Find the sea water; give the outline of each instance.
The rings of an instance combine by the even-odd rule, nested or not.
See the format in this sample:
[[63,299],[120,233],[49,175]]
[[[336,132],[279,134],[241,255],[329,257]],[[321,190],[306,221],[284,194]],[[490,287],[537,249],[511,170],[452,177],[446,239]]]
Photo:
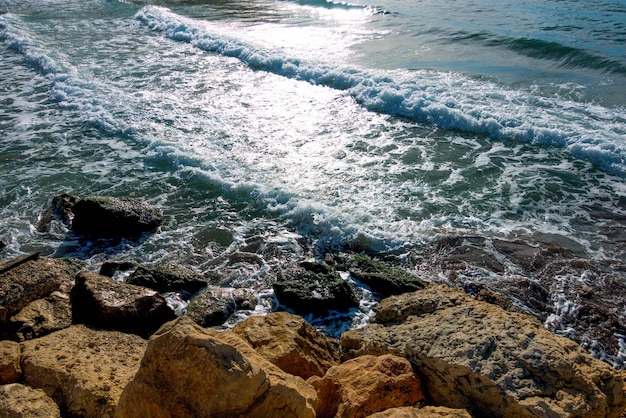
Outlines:
[[[224,285],[255,288],[259,296],[258,312],[239,313],[238,318],[275,309],[270,282],[276,269],[305,258],[321,259],[326,252],[353,249],[370,253],[406,254],[441,236],[473,234],[532,242],[538,234],[577,244],[592,260],[624,263],[626,254],[626,5],[622,0],[512,2],[404,0],[337,2],[322,0],[272,1],[0,0],[0,238],[9,245],[0,253],[2,260],[39,250],[45,256],[83,258],[95,269],[105,260],[131,260],[147,264],[177,262],[220,278]],[[62,192],[136,197],[158,207],[166,216],[161,232],[138,241],[86,241],[58,226],[42,234],[35,225],[53,196]],[[367,320],[372,301],[366,289],[358,323]],[[254,261],[237,255],[256,253]]]

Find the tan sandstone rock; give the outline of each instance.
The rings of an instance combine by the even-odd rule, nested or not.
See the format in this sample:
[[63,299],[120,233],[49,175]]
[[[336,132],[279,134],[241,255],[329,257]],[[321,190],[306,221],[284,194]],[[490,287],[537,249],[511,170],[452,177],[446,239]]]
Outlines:
[[21,375],[20,356],[20,346],[18,343],[11,341],[0,341],[0,384],[12,383],[18,381]]
[[318,392],[318,401],[316,405],[317,417],[335,417],[356,418],[365,417],[374,413],[396,407],[416,405],[425,399],[420,380],[414,373],[410,363],[404,358],[388,354],[380,356],[365,355],[330,368],[323,378],[313,378],[309,380]]
[[40,338],[22,343],[23,382],[31,387],[43,389],[59,406],[75,416],[92,417],[112,417],[123,389],[138,369],[147,341],[135,335],[111,331],[95,331],[81,325],[76,325]]
[[133,417],[207,417],[211,416],[254,417],[314,417],[315,390],[302,379],[285,373],[255,352],[249,344],[230,332],[220,332],[210,329],[204,329],[187,317],[181,317],[165,325],[152,336],[138,372],[123,392],[116,414],[117,418]]
[[622,377],[606,363],[594,359],[572,341],[556,336],[543,327],[541,323],[529,316],[506,311],[497,306],[475,300],[462,291],[440,285],[412,293],[388,298],[380,303],[374,323],[362,329],[345,333],[342,337],[342,346],[347,357],[363,354],[391,352],[406,356],[417,369],[423,379],[430,397],[436,404],[469,410],[477,415],[531,417],[619,417],[626,404]]
[[438,406],[427,406],[422,408],[408,407],[393,408],[388,410],[370,415],[369,418],[446,418],[473,418],[466,410],[458,409],[454,409]]
[[44,391],[40,389],[34,389],[17,383],[0,386],[0,417],[5,418],[56,418],[60,417],[60,412],[58,407],[54,401],[46,395]]
[[339,364],[339,354],[338,347],[334,345],[323,335],[301,317],[284,312],[275,312],[264,316],[250,317],[235,326],[232,331],[251,344],[254,349],[265,358],[286,372],[306,379],[314,375],[323,376],[331,366]]

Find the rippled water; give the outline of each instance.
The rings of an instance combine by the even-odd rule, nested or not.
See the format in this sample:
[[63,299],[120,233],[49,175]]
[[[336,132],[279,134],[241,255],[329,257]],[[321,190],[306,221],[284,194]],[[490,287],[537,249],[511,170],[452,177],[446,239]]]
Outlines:
[[[326,251],[349,249],[406,254],[444,234],[474,234],[531,241],[538,235],[574,241],[594,260],[625,260],[626,231],[626,8],[622,1],[578,1],[478,2],[393,1],[341,3],[318,0],[237,2],[203,1],[130,2],[107,0],[37,2],[5,0],[0,3],[0,238],[9,244],[0,255],[4,259],[36,250],[52,256],[75,256],[88,259],[94,268],[105,259],[130,259],[146,263],[177,261],[205,273],[221,272],[232,279],[228,284],[253,287],[266,296],[274,269],[304,257],[322,257]],[[53,195],[66,191],[75,194],[133,195],[162,209],[166,220],[161,232],[138,242],[86,242],[59,229],[46,234],[35,232],[35,223]],[[246,249],[262,255],[257,263],[234,263],[231,256]]]

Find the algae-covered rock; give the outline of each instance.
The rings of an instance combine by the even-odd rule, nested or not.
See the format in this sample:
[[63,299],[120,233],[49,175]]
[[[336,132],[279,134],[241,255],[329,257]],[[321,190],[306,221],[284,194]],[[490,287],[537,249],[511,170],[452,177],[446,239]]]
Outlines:
[[145,232],[153,232],[162,224],[163,218],[158,210],[145,203],[131,197],[116,197],[88,196],[80,199],[72,206],[71,210],[73,214],[72,225],[72,230],[78,233],[100,236],[137,236]]
[[314,375],[323,376],[329,368],[339,363],[339,355],[338,346],[330,342],[327,338],[301,317],[284,312],[275,312],[262,316],[249,317],[235,326],[232,331],[251,344],[254,349],[265,358],[286,372],[306,379]]
[[421,289],[428,285],[427,281],[398,268],[394,268],[365,256],[354,254],[342,254],[328,255],[327,259],[335,265],[336,269],[348,271],[352,277],[368,286],[374,291],[384,296],[404,293]]
[[277,298],[282,305],[300,314],[309,314],[322,315],[330,310],[345,311],[353,307],[358,306],[359,302],[355,287],[341,277],[333,267],[324,263],[302,262],[299,266],[283,270],[273,286]]
[[177,291],[183,290],[190,293],[194,293],[203,287],[207,287],[207,282],[201,275],[186,267],[173,264],[166,264],[166,265],[150,267],[146,266],[138,266],[132,274],[127,278],[126,283],[146,287],[160,292]]
[[234,288],[226,288],[209,286],[192,299],[188,305],[186,313],[195,322],[204,327],[222,325],[237,309],[252,310],[256,307],[256,299],[253,293],[248,289]]
[[473,413],[486,416],[550,417],[619,417],[626,406],[623,381],[619,373],[603,362],[591,357],[573,341],[554,335],[532,316],[506,311],[495,305],[476,300],[462,291],[442,286],[433,286],[420,291],[391,297],[382,301],[376,309],[375,322],[362,329],[344,332],[341,341],[345,357],[364,354],[379,354],[387,352],[402,355],[409,359],[423,379],[430,397],[437,404],[453,408],[466,409]]

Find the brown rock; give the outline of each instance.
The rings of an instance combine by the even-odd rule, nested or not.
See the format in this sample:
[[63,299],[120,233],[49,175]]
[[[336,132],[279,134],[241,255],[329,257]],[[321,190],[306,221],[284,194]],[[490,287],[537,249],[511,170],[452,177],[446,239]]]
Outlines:
[[350,331],[342,336],[342,345],[347,356],[371,353],[389,352],[402,354],[407,357],[420,373],[432,400],[437,404],[455,408],[467,409],[473,413],[494,416],[545,417],[619,417],[626,404],[622,378],[607,364],[592,358],[575,343],[567,339],[553,335],[532,317],[504,310],[500,307],[475,300],[460,290],[437,286],[409,294],[393,297],[382,301],[377,311],[376,323],[357,331]]
[[422,408],[410,407],[403,407],[390,409],[370,415],[369,418],[439,418],[443,417],[452,418],[472,418],[470,414],[466,410],[454,409],[438,406],[427,406]]
[[83,263],[75,260],[67,259],[56,259],[40,258],[35,254],[30,256],[16,259],[0,264],[0,322],[7,322],[11,316],[18,312],[32,301],[46,297],[60,288],[64,280],[73,277]]
[[23,383],[35,388],[40,388],[62,408],[72,415],[86,417],[111,417],[124,387],[131,379],[137,370],[147,342],[138,336],[112,331],[95,331],[81,325],[77,325],[22,344]]
[[0,417],[5,418],[56,418],[60,417],[60,412],[58,407],[52,399],[47,396],[43,390],[31,388],[21,384],[15,383],[2,386],[0,386]]
[[20,347],[18,343],[11,341],[0,341],[0,384],[14,383],[14,382],[18,381],[21,375],[20,356]]
[[250,317],[235,326],[232,331],[251,344],[254,349],[265,358],[286,372],[306,379],[314,375],[323,376],[330,367],[339,363],[339,354],[338,347],[334,345],[323,335],[301,317],[284,312],[275,312],[264,316]]
[[141,287],[118,282],[112,279],[91,272],[83,271],[76,276],[76,283],[71,292],[73,319],[75,323],[84,323],[98,327],[135,333],[146,337],[153,333],[160,325],[174,318],[174,313],[167,305],[166,301],[155,291]]
[[313,404],[316,398],[314,389],[300,378],[286,374],[263,358],[239,337],[229,332],[220,332],[210,329],[203,329],[187,317],[181,317],[164,326],[152,336],[138,372],[125,389],[116,412],[116,418],[133,417],[190,417],[194,416],[287,417],[314,417]]
[[361,356],[329,369],[324,377],[311,379],[309,382],[314,386],[318,394],[318,400],[316,410],[318,417],[350,417],[356,418],[365,417],[374,413],[395,407],[416,405],[425,399],[420,380],[414,373],[410,363],[404,358],[387,354],[379,357],[368,355]]

